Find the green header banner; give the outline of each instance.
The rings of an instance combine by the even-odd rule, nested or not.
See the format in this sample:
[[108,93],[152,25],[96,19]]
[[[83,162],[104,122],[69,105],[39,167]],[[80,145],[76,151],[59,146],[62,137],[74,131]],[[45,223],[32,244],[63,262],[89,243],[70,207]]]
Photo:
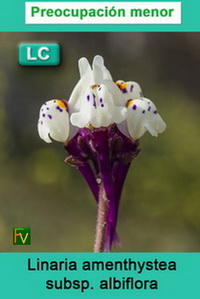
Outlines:
[[21,32],[76,32],[90,32],[94,31],[101,32],[118,31],[125,32],[138,32],[142,31],[151,32],[174,32],[183,31],[192,32],[200,30],[200,3],[198,0],[168,1],[134,1],[118,2],[108,1],[106,2],[100,1],[30,1],[19,0],[17,1],[11,0],[7,2],[0,3],[0,31]]

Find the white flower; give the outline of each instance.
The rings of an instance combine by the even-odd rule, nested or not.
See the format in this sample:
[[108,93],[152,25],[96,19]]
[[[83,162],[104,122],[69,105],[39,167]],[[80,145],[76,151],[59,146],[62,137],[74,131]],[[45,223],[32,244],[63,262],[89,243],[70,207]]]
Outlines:
[[79,128],[96,128],[107,127],[115,123],[120,131],[125,135],[133,140],[140,138],[147,130],[152,136],[156,136],[165,130],[166,125],[158,113],[156,108],[152,101],[143,97],[141,88],[138,83],[132,81],[126,82],[119,80],[114,83],[110,73],[106,68],[102,56],[95,56],[91,67],[87,59],[82,57],[79,61],[79,65],[80,79],[73,91],[67,103],[63,101],[56,100],[48,101],[41,107],[38,125],[39,136],[47,142],[51,142],[50,137],[57,141],[64,142],[70,139],[78,132]]
[[164,131],[166,127],[166,125],[158,113],[156,107],[153,102],[146,98],[139,98],[141,99],[136,99],[130,100],[127,104],[127,121],[126,119],[127,127],[128,131],[132,139],[134,140],[138,139],[143,136],[146,131],[150,131],[149,132],[152,136],[156,136]]
[[104,65],[103,58],[98,55],[94,57],[92,67],[92,69],[87,59],[83,57],[83,58],[79,59],[78,63],[80,76],[80,80],[79,81],[72,92],[72,93],[69,99],[69,107],[71,112],[78,111],[80,110],[81,102],[81,98],[85,90],[90,86],[98,85],[103,84],[107,86],[112,93],[112,95],[117,94],[120,98],[120,93],[116,85],[115,85],[109,72]]
[[68,138],[69,134],[69,115],[67,110],[67,106],[66,102],[59,100],[54,100],[56,99],[48,101],[47,102],[43,104],[40,110],[38,125],[38,130],[40,138],[44,140],[45,142],[50,143],[53,141],[50,138],[50,137],[57,141],[61,142],[65,142]]
[[122,100],[121,93],[119,89],[113,81],[111,76],[109,72],[105,67],[101,56],[95,56],[93,61],[92,70],[86,58],[81,58],[79,61],[80,80],[74,89],[70,97],[69,102],[69,107],[71,115],[70,120],[73,125],[82,128],[86,127],[91,126],[95,128],[106,127],[113,123],[119,123],[126,119],[126,109]]

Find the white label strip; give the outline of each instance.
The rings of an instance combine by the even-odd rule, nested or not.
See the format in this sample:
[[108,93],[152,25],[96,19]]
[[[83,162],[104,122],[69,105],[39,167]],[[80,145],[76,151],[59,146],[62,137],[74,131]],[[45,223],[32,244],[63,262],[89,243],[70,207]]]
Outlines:
[[181,24],[181,2],[25,2],[25,23],[28,24]]

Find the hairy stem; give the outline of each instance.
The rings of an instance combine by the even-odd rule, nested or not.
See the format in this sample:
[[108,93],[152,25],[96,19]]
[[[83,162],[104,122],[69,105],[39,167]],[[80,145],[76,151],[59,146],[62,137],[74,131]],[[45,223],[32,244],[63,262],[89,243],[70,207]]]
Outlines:
[[104,252],[105,246],[105,241],[107,225],[108,205],[108,200],[104,187],[103,183],[101,183],[99,187],[99,193],[98,208],[97,217],[96,232],[94,248],[94,252]]

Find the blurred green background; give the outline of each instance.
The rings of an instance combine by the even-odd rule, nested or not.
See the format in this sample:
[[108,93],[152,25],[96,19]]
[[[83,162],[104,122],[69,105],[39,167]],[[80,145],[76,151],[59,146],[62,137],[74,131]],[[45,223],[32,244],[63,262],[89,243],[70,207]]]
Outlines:
[[[153,138],[147,132],[141,140],[140,147],[142,151],[133,163],[127,178],[122,196],[118,225],[118,231],[122,244],[122,249],[115,248],[114,251],[132,252],[137,251],[200,251],[200,105],[199,101],[200,33],[0,33],[0,185],[0,250],[9,252],[22,251],[48,251],[85,252],[93,250],[96,215],[96,205],[88,188],[76,169],[63,163],[66,156],[62,144],[55,142],[49,145],[40,140],[36,129],[39,110],[43,102],[53,98],[68,99],[79,78],[77,60],[84,56],[91,60],[97,53],[104,57],[106,66],[111,72],[113,79],[134,80],[140,83],[145,96],[154,101],[161,115],[167,124],[167,130],[157,138]],[[62,50],[62,61],[59,67],[23,67],[18,65],[18,45],[22,42],[59,42]],[[30,226],[32,230],[32,246],[12,246],[12,228],[18,226]]]

